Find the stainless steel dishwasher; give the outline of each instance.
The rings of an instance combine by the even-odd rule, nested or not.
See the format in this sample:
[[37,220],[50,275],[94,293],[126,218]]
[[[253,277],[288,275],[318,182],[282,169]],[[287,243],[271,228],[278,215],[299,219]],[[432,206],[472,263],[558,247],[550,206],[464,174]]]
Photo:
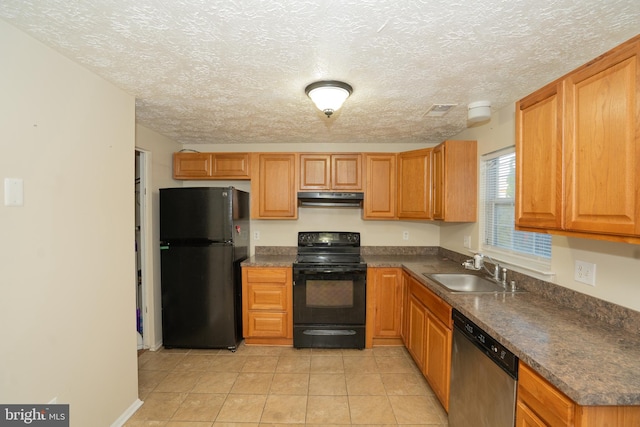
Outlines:
[[452,314],[454,323],[453,337],[449,413],[449,427],[514,427],[515,423],[516,392],[518,368],[518,358],[461,313],[454,309]]

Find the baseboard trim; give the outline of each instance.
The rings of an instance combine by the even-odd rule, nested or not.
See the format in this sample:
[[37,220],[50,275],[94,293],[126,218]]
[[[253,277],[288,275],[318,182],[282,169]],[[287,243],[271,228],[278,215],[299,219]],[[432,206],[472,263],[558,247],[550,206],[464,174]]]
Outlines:
[[123,414],[121,414],[119,418],[111,424],[111,427],[122,427],[135,412],[141,407],[144,402],[138,398]]

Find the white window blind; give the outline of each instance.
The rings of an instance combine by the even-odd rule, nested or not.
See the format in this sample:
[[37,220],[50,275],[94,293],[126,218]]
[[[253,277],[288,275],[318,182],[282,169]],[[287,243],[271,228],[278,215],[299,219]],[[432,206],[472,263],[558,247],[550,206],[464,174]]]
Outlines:
[[481,166],[481,197],[482,249],[516,256],[534,261],[538,264],[550,265],[551,253],[551,236],[546,234],[519,231],[515,231],[515,151],[511,148],[484,157]]

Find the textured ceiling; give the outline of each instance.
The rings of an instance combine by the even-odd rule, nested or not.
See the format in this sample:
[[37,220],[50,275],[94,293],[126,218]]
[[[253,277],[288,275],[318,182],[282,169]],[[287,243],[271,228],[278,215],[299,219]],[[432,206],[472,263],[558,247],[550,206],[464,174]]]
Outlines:
[[[466,107],[469,102],[489,99],[495,111],[637,34],[640,28],[640,6],[637,0],[395,0],[90,0],[1,0],[0,17],[135,96],[137,122],[181,143],[259,143],[282,142],[312,143],[353,142],[439,142],[467,128]],[[303,91],[310,82],[327,79],[343,80],[353,86],[354,93],[330,120],[316,109]],[[424,117],[433,103],[458,104],[443,118]]]

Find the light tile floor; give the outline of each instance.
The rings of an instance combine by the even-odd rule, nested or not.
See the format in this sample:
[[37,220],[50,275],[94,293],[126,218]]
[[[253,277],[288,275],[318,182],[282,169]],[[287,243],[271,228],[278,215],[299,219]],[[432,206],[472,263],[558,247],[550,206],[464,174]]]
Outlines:
[[242,344],[235,353],[225,350],[188,350],[176,349],[142,353],[139,357],[139,398],[145,402],[127,423],[129,427],[148,426],[189,427],[279,427],[356,425],[361,427],[384,426],[416,427],[420,426],[443,427],[448,425],[445,412],[407,352],[403,347],[379,347],[363,350],[297,349],[284,347],[246,346]]

